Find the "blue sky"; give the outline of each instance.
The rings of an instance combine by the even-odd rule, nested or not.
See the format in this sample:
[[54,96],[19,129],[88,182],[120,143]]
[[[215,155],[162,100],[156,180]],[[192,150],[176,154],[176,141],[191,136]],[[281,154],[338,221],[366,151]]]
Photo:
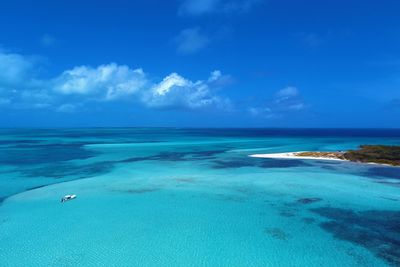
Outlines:
[[400,127],[400,10],[400,2],[395,0],[374,1],[266,0],[188,0],[165,1],[147,0],[130,1],[126,0],[100,1],[88,0],[30,1],[15,0],[0,2],[0,127],[80,127],[105,126],[242,127]]

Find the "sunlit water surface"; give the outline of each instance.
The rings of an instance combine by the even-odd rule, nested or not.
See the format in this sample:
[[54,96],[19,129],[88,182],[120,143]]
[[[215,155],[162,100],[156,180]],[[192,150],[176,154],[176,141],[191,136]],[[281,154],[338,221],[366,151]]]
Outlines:
[[[328,151],[353,149],[362,144],[400,144],[400,130],[284,130],[230,129],[134,129],[96,129],[20,130],[6,129],[0,130],[0,266],[400,266],[400,168],[332,161],[263,159],[249,158],[248,154],[313,150]],[[60,204],[60,198],[67,194],[76,194],[78,199]]]

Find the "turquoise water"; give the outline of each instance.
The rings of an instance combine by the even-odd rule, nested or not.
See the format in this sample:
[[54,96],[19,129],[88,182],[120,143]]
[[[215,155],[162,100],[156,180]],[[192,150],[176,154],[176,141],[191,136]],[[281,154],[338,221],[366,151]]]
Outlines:
[[[0,266],[335,266],[400,266],[400,168],[341,162],[302,160],[258,159],[247,157],[253,153],[285,152],[305,150],[343,150],[356,148],[360,144],[400,144],[400,130],[277,130],[237,129],[132,129],[0,129]],[[70,193],[78,195],[77,199],[66,203],[60,203],[60,197]]]

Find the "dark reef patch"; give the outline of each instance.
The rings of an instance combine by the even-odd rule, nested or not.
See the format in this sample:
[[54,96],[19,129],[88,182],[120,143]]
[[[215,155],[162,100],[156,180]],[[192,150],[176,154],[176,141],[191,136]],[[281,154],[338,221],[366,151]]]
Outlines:
[[155,160],[169,161],[173,161],[194,160],[199,160],[210,159],[214,157],[215,155],[220,154],[226,152],[226,149],[223,149],[219,150],[215,150],[195,151],[173,152],[162,152],[155,156],[154,157]]
[[312,209],[310,210],[330,220],[319,224],[323,229],[333,234],[335,238],[348,241],[364,247],[372,252],[377,256],[383,259],[393,266],[400,266],[400,211],[376,210],[363,211],[359,212],[348,209],[325,207]]
[[114,190],[112,191],[124,193],[137,194],[148,193],[158,191],[162,188],[156,187],[150,187],[148,188],[141,188],[121,190]]
[[0,149],[0,164],[13,165],[31,165],[42,164],[55,163],[72,160],[78,160],[90,158],[95,156],[98,154],[97,152],[88,150],[84,148],[83,144],[79,143],[75,144],[46,144],[30,145],[28,146],[24,145],[21,147],[9,147]]
[[184,161],[188,159],[184,158],[188,155],[188,152],[162,152],[154,156],[149,157],[149,160],[168,161]]
[[217,169],[224,169],[235,168],[248,167],[271,168],[280,168],[301,167],[313,166],[301,160],[295,160],[289,159],[291,160],[271,159],[262,159],[247,157],[242,157],[240,158],[230,158],[222,160],[214,160],[213,163],[212,168]]
[[161,152],[155,155],[142,157],[136,157],[128,158],[117,162],[122,163],[132,162],[145,161],[187,161],[200,160],[211,159],[215,157],[215,155],[226,152],[226,149],[222,149],[220,150],[214,150],[198,151],[166,152]]
[[[23,178],[30,179],[29,184],[30,188],[24,188],[23,190],[30,190],[53,184],[60,182],[76,180],[96,176],[109,172],[113,166],[114,162],[98,162],[86,164],[78,164],[79,160],[83,160],[97,156],[100,152],[89,150],[84,146],[91,142],[78,142],[66,143],[54,141],[54,143],[49,143],[49,140],[44,141],[34,140],[18,140],[9,144],[7,141],[7,146],[0,146],[0,165],[7,165],[12,168],[12,172],[17,173],[19,178]],[[17,186],[15,189],[11,189],[4,197],[9,197],[10,192],[17,193],[21,191]],[[52,178],[44,182],[40,179],[34,179],[38,177]]]
[[122,160],[119,160],[118,163],[127,163],[136,162],[150,160],[154,160],[152,155],[147,157],[133,157]]
[[229,160],[214,160],[213,163],[214,163],[212,167],[212,168],[217,169],[224,169],[235,168],[248,167],[252,167],[256,166],[256,165],[248,161],[239,159],[231,159]]
[[381,196],[382,199],[384,199],[392,201],[398,201],[399,199],[387,197]]
[[63,179],[68,177],[72,180],[92,177],[107,173],[112,169],[114,165],[113,162],[98,162],[89,164],[80,165],[69,163],[50,164],[43,167],[35,168],[26,168],[21,170],[22,174],[27,177],[44,177],[58,179]]
[[294,217],[297,215],[298,209],[296,208],[297,204],[297,202],[289,202],[285,203],[278,209],[279,213],[280,216],[285,217]]
[[389,185],[391,186],[400,187],[400,182],[394,182],[384,181],[380,181],[377,183]]
[[400,167],[370,167],[365,171],[364,175],[371,176],[375,178],[386,178],[399,179],[400,181]]
[[297,202],[303,204],[309,204],[321,201],[323,199],[319,198],[300,198],[302,199],[298,199]]
[[258,165],[259,167],[264,168],[281,168],[300,167],[307,167],[312,166],[312,165],[302,160],[292,159],[283,160],[279,159],[263,159]]
[[274,239],[286,241],[290,238],[290,235],[283,231],[282,229],[278,228],[265,228],[264,232],[268,235],[274,238]]
[[333,171],[338,170],[336,168],[332,166],[328,166],[322,165],[321,168],[327,170]]
[[39,140],[0,140],[0,146],[3,145],[11,145],[13,146],[23,144],[34,144],[42,142]]

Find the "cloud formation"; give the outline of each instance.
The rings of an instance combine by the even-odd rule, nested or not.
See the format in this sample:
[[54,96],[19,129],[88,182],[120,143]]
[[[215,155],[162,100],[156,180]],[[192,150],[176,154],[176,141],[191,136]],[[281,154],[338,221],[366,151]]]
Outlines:
[[191,54],[195,53],[204,48],[209,44],[210,40],[206,35],[201,32],[200,28],[196,27],[197,28],[190,28],[182,30],[179,34],[179,35],[174,38],[174,42],[176,43],[177,47],[177,52],[180,54],[185,54],[183,55]]
[[118,65],[115,63],[105,65],[101,65],[96,68],[93,68],[89,66],[81,66],[65,71],[58,77],[54,81],[54,90],[60,94],[71,95],[90,95],[95,97],[100,100],[111,100],[127,96],[134,94],[143,88],[148,82],[145,74],[142,69],[131,69],[125,65]]
[[290,86],[283,89],[282,89],[275,94],[274,101],[274,105],[273,105],[275,110],[285,111],[296,110],[300,110],[305,108],[305,105],[301,95],[299,91],[296,87],[292,87]]
[[42,94],[41,90],[42,82],[36,78],[38,67],[40,61],[40,57],[29,56],[25,56],[0,49],[0,102],[2,107],[13,105],[16,108],[21,108],[24,106],[32,106],[30,101],[22,104],[29,95],[36,99]]
[[128,66],[114,63],[106,64],[95,67],[87,66],[77,66],[64,71],[56,77],[49,79],[39,79],[31,69],[39,67],[35,62],[21,55],[0,52],[0,107],[23,109],[50,109],[61,112],[71,113],[82,107],[89,102],[124,101],[135,102],[149,108],[168,109],[184,109],[197,110],[205,108],[212,108],[227,109],[230,104],[229,99],[217,95],[217,90],[231,82],[230,76],[222,75],[220,71],[213,71],[207,80],[192,81],[176,73],[170,74],[159,82],[147,76],[141,68],[132,69]]
[[199,109],[211,107],[216,107],[222,109],[229,109],[230,105],[229,99],[217,96],[213,91],[214,86],[217,82],[226,78],[222,75],[220,71],[213,71],[207,81],[198,81],[194,82],[186,79],[176,73],[173,73],[164,78],[161,82],[153,86],[150,91],[146,92],[143,99],[144,103],[149,107],[162,108],[172,108],[195,109]]
[[9,53],[5,51],[0,50],[0,86],[6,86],[15,85],[20,83],[21,79],[29,79],[32,74],[35,63],[35,59],[32,57],[28,57],[13,53]]
[[300,91],[295,87],[289,86],[282,89],[275,93],[272,99],[268,101],[262,105],[253,106],[248,108],[248,112],[253,116],[260,116],[270,118],[280,117],[288,113],[293,112],[305,110],[308,106],[305,103],[302,96],[301,97]]
[[77,109],[81,106],[78,104],[74,104],[66,103],[68,104],[63,104],[56,108],[56,111],[66,113],[73,113],[77,111]]
[[223,13],[227,14],[240,13],[247,12],[257,4],[264,1],[260,0],[183,0],[178,10],[178,14],[182,16],[198,16],[213,13]]

